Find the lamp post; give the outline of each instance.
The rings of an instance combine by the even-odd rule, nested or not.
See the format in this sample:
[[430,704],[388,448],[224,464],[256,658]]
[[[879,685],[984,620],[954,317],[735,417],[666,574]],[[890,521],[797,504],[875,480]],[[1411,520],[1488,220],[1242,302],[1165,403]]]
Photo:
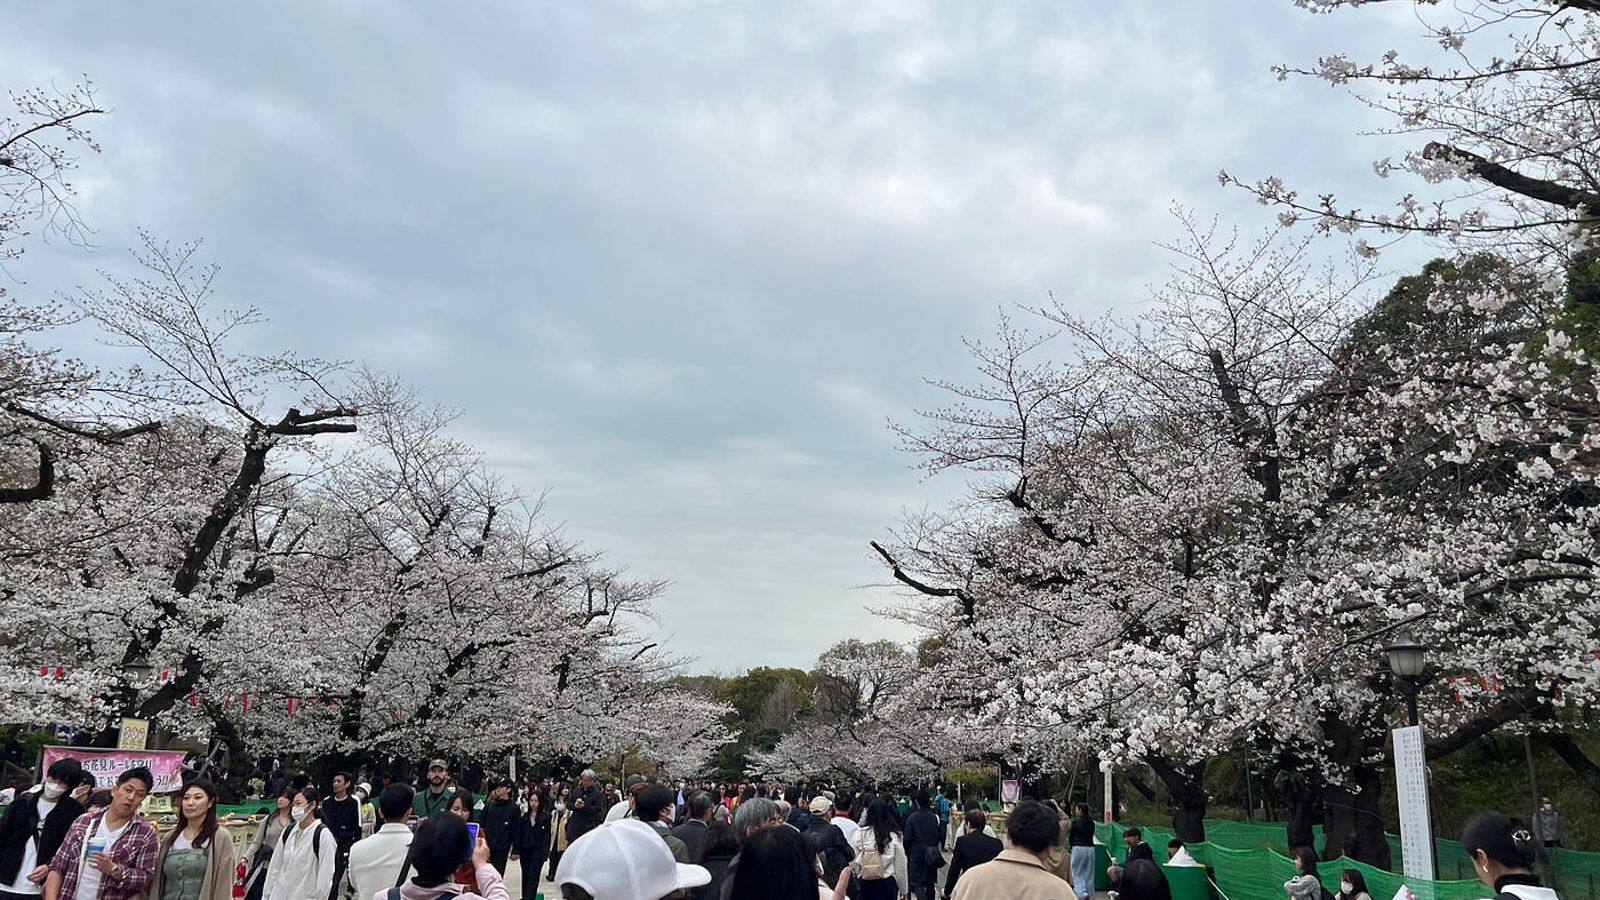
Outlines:
[[[1425,745],[1418,708],[1418,698],[1427,665],[1427,647],[1415,641],[1408,632],[1400,632],[1384,651],[1391,672],[1406,702],[1408,727],[1394,730],[1395,766],[1402,830],[1402,845],[1406,852],[1403,860],[1406,875],[1434,880],[1438,878],[1437,849],[1433,836],[1434,815],[1425,754]],[[1417,857],[1418,841],[1426,841],[1426,865]],[[1419,840],[1407,840],[1408,834]]]
[[141,651],[122,664],[122,669],[132,682],[144,682],[154,672],[154,668],[146,654]]
[[[119,728],[118,745],[120,749],[132,749],[143,750],[148,746],[149,734],[149,721],[129,718],[124,718]],[[133,700],[137,700],[138,689],[147,682],[154,671],[154,667],[145,653],[140,651],[123,663],[122,668],[130,683],[130,693]]]

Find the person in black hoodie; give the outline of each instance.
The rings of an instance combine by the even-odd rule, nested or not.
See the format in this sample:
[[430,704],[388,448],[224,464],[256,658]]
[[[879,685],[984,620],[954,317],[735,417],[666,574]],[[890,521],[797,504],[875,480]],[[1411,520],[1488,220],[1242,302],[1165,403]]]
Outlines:
[[740,840],[733,826],[719,821],[714,821],[709,824],[704,840],[700,843],[699,854],[693,861],[708,870],[713,878],[707,885],[692,889],[693,900],[719,900],[730,871],[730,864],[740,851]]
[[489,844],[491,865],[503,875],[506,869],[507,859],[514,846],[521,811],[517,804],[511,800],[509,784],[505,780],[495,779],[489,782],[488,800],[478,817],[482,835]]
[[985,834],[986,816],[979,808],[972,808],[965,812],[964,832],[955,842],[943,894],[944,898],[950,898],[962,873],[974,867],[992,861],[1004,847],[1002,840]]
[[84,806],[68,794],[80,781],[81,765],[76,759],[60,759],[50,766],[42,783],[17,796],[0,819],[0,897],[9,900],[35,900],[42,895],[45,870],[75,819],[85,812]]
[[941,850],[942,841],[937,817],[930,810],[931,801],[925,790],[918,788],[912,796],[913,810],[907,815],[904,830],[904,842],[908,863],[910,895],[918,900],[932,900],[937,878],[938,869],[945,865]]

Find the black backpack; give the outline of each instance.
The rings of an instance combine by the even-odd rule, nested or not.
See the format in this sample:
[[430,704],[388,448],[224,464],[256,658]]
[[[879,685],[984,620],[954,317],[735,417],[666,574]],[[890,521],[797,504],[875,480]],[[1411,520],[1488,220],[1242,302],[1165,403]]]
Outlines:
[[[323,824],[319,822],[314,829],[312,840],[312,846],[314,859],[320,862],[320,838],[323,833],[327,831],[327,827]],[[290,834],[299,826],[295,826],[290,828],[285,828],[280,838],[280,845],[285,847]]]

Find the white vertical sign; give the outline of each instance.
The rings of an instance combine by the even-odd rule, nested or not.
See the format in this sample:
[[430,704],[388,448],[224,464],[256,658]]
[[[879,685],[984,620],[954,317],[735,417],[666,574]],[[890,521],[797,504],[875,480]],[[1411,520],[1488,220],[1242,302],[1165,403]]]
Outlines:
[[1434,880],[1433,846],[1426,766],[1421,726],[1409,726],[1393,730],[1394,754],[1404,874],[1407,878]]

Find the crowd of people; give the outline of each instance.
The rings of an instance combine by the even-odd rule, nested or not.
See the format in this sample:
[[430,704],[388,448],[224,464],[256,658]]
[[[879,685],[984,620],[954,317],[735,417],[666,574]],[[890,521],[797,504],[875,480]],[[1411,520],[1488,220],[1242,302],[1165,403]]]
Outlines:
[[[452,779],[448,762],[434,759],[416,784],[333,772],[326,794],[308,777],[279,772],[252,785],[252,794],[273,805],[260,823],[241,886],[233,836],[219,823],[217,787],[202,777],[191,777],[176,794],[174,823],[161,831],[139,810],[156,783],[148,768],[130,768],[103,790],[72,758],[53,762],[40,783],[18,794],[0,818],[0,900],[233,900],[241,887],[247,900],[512,900],[504,876],[511,861],[521,865],[521,900],[531,900],[548,879],[564,900],[929,900],[1084,900],[1094,897],[1095,821],[1083,803],[1068,814],[1052,801],[1023,800],[1005,811],[1003,840],[976,802],[957,811],[938,788],[901,794],[807,785],[687,783],[630,776],[619,786],[586,769],[575,781],[486,778],[481,795]],[[1469,821],[1462,842],[1482,881],[1508,900],[1557,900],[1532,872],[1535,854],[1550,832],[1486,812]],[[1166,874],[1137,827],[1123,833],[1124,852],[1106,872],[1117,900],[1173,900]],[[1297,873],[1285,886],[1286,900],[1327,900],[1315,851],[1302,847],[1293,854]],[[1372,900],[1359,869],[1344,870],[1336,900]],[[1169,842],[1166,866],[1198,865],[1180,841]]]

